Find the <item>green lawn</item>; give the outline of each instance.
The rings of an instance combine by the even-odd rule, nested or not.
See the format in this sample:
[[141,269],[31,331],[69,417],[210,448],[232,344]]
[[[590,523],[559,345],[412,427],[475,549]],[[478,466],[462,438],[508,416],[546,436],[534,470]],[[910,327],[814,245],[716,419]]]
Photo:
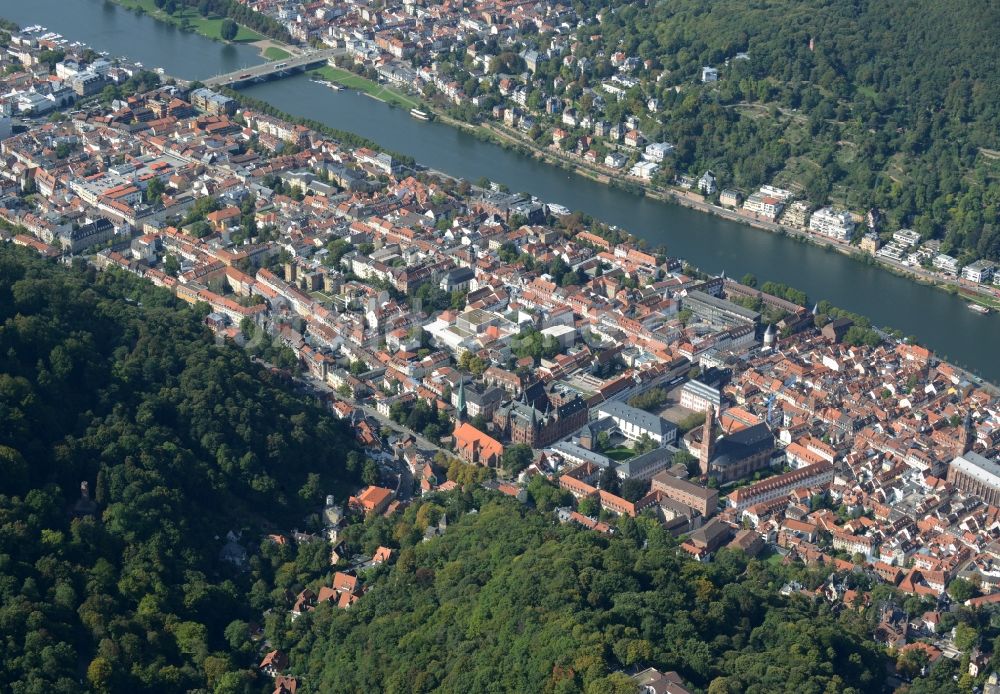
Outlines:
[[[212,39],[221,40],[221,26],[225,18],[216,16],[203,17],[198,13],[196,8],[186,7],[181,7],[176,10],[173,15],[169,15],[164,11],[156,8],[153,0],[114,0],[119,4],[127,8],[135,10],[141,10],[158,20],[173,24],[183,29],[188,29]],[[251,42],[261,40],[263,36],[241,25],[234,40],[234,42]]]
[[289,53],[283,49],[272,46],[264,50],[264,57],[270,60],[282,60],[290,57]]
[[613,460],[621,462],[630,459],[635,455],[631,448],[623,446],[620,446],[604,451],[604,455],[605,455]]
[[757,557],[757,559],[773,565],[779,565],[784,561],[785,556],[771,547],[766,547]]
[[411,97],[391,88],[372,81],[346,70],[330,66],[324,66],[313,71],[324,79],[331,81],[349,88],[361,91],[387,103],[408,109],[419,108],[420,103]]

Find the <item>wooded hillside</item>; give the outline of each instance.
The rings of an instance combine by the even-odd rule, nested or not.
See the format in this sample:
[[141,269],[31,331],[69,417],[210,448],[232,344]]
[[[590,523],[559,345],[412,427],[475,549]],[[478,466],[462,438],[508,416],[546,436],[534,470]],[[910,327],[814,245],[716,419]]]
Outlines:
[[[349,431],[319,407],[270,374],[235,347],[216,344],[197,309],[179,305],[169,293],[128,275],[62,267],[5,244],[0,249],[0,526],[0,628],[4,645],[0,661],[0,679],[15,692],[79,692],[84,685],[95,691],[178,692],[207,687],[219,691],[257,691],[249,667],[257,656],[246,648],[245,636],[229,638],[225,630],[235,619],[260,620],[260,611],[269,605],[275,567],[254,557],[243,572],[218,558],[228,530],[245,531],[243,543],[255,549],[264,531],[287,528],[321,505],[324,494],[356,487],[361,470],[346,467],[353,440]],[[78,505],[81,481],[88,481],[94,508]]]

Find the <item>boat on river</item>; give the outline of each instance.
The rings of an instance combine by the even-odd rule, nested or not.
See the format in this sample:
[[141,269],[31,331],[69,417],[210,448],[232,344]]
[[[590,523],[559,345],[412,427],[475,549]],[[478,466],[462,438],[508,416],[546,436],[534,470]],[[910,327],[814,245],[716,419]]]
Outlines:
[[418,120],[429,121],[431,117],[429,114],[421,110],[414,108],[410,109],[410,115]]
[[978,303],[969,303],[968,306],[971,310],[984,315],[990,313],[990,308]]

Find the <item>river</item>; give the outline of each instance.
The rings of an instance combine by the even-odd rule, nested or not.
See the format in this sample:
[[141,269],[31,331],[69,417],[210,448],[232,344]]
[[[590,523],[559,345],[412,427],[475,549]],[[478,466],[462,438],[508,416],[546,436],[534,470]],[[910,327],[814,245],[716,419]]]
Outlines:
[[[626,193],[475,138],[442,123],[417,121],[404,112],[353,91],[330,91],[301,75],[246,88],[245,93],[267,101],[288,112],[360,134],[443,172],[475,181],[482,176],[619,226],[654,245],[664,244],[672,255],[680,256],[706,271],[738,278],[749,271],[761,279],[786,283],[807,292],[813,301],[822,299],[918,338],[941,356],[994,382],[1000,382],[1000,359],[996,358],[1000,337],[1000,319],[995,315],[983,316],[968,309],[962,299],[859,262],[838,253],[679,206]],[[253,47],[222,44],[133,13],[104,0],[0,0],[0,15],[24,25],[38,24],[116,55],[124,55],[182,78],[203,78],[262,61]]]

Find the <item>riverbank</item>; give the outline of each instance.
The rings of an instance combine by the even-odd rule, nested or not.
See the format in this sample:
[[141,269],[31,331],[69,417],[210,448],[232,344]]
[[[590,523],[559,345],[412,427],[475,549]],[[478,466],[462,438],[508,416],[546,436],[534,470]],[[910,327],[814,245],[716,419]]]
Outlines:
[[[173,14],[168,14],[165,10],[157,8],[153,0],[110,0],[118,5],[141,14],[147,14],[157,20],[175,26],[184,31],[191,31],[212,40],[225,42],[221,35],[221,27],[226,17],[216,16],[204,17],[200,15],[196,8],[184,6],[178,7]],[[237,23],[238,29],[236,36],[232,39],[232,43],[252,43],[267,38],[241,24]]]
[[473,125],[435,111],[438,120],[504,147],[600,183],[652,199],[675,204],[759,230],[782,235],[827,250],[833,250],[860,263],[877,267],[896,276],[956,295],[970,303],[976,303],[992,308],[1000,308],[1000,294],[990,285],[980,285],[968,282],[958,277],[949,277],[867,253],[855,246],[811,233],[803,229],[757,218],[733,209],[723,207],[707,202],[698,194],[679,189],[658,187],[635,178],[626,176],[620,171],[588,163],[582,159],[540,145],[516,132],[497,124],[489,123]]
[[310,70],[310,74],[350,89],[356,90],[384,103],[406,109],[423,108],[422,102],[397,90],[373,81],[344,69],[328,65]]
[[[619,171],[596,165],[551,148],[541,147],[517,132],[494,123],[472,124],[456,119],[439,110],[431,108],[436,120],[476,137],[557,168],[574,173],[595,182],[635,195],[680,206],[748,227],[780,236],[827,251],[834,251],[862,265],[873,267],[906,280],[956,296],[968,303],[976,303],[1000,311],[1000,294],[989,285],[983,286],[967,282],[958,277],[952,278],[872,255],[855,246],[811,233],[803,229],[756,218],[740,211],[708,203],[697,193],[671,188],[660,188],[631,177],[626,177]],[[341,71],[362,80],[352,73]]]

